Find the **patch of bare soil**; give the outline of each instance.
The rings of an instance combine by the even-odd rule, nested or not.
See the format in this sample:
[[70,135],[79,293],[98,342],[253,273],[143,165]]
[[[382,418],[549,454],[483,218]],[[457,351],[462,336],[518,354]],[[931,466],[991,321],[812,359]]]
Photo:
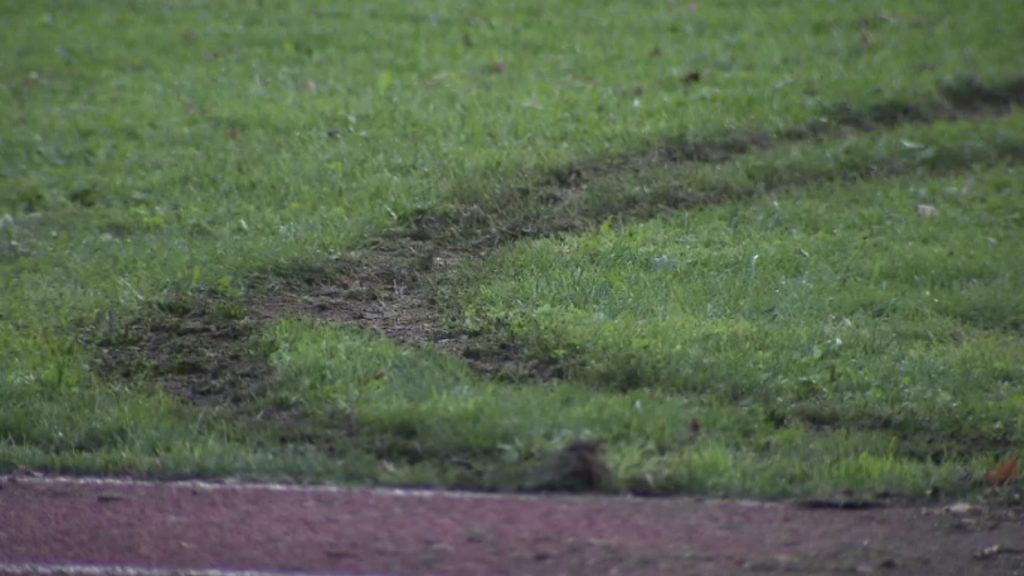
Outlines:
[[392,236],[371,248],[336,260],[320,267],[294,270],[263,279],[245,305],[253,316],[264,321],[289,317],[306,317],[368,328],[399,343],[414,346],[431,345],[461,358],[476,371],[492,376],[515,377],[527,375],[535,377],[546,375],[544,365],[522,359],[515,348],[499,341],[480,336],[473,338],[446,330],[435,289],[440,278],[467,260],[484,257],[493,247],[480,242],[459,245],[436,238],[413,239]]
[[212,298],[190,297],[162,303],[149,309],[145,314],[133,320],[117,335],[108,335],[97,343],[101,356],[100,370],[107,375],[128,380],[141,376],[154,381],[176,398],[193,405],[218,406],[239,404],[259,386],[271,377],[271,370],[257,341],[256,323],[246,317],[246,311],[236,305]]
[[[456,206],[405,215],[401,231],[392,232],[365,249],[315,267],[283,270],[253,278],[247,296],[236,302],[198,296],[159,306],[130,324],[124,337],[100,342],[103,372],[127,378],[142,373],[154,378],[176,397],[194,404],[236,403],[264,388],[271,373],[266,361],[268,351],[254,344],[256,329],[264,321],[287,317],[306,317],[371,329],[402,344],[435,346],[465,360],[469,366],[487,375],[536,380],[560,377],[562,369],[557,362],[525,358],[516,346],[497,335],[468,335],[449,331],[439,305],[437,288],[448,272],[463,263],[485,257],[490,252],[513,241],[584,230],[612,216],[639,220],[663,209],[683,209],[735,199],[735,194],[674,188],[665,194],[625,199],[597,194],[601,183],[673,164],[718,162],[788,142],[820,139],[850,131],[871,131],[900,125],[1006,113],[1024,103],[1024,78],[992,87],[967,79],[940,88],[937,99],[921,102],[890,101],[863,108],[837,106],[827,111],[824,120],[774,136],[757,132],[738,132],[710,142],[668,142],[627,157],[581,162],[552,173],[534,185],[472,198]],[[773,185],[781,187],[793,184],[784,180]],[[1012,149],[1007,154],[1016,157],[1021,152]]]

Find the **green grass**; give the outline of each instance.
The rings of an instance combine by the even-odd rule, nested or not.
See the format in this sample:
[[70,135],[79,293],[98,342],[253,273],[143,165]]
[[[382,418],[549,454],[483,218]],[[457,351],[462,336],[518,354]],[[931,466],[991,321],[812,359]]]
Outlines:
[[[707,165],[653,162],[642,171],[614,171],[594,180],[578,205],[579,222],[610,221],[581,235],[513,244],[438,281],[451,326],[514,342],[531,357],[556,367],[565,380],[544,385],[485,379],[438,352],[410,349],[350,327],[283,319],[258,334],[277,374],[242,406],[186,406],[161,389],[155,376],[115,379],[98,369],[95,345],[168,300],[217,292],[234,303],[254,273],[322,263],[402,231],[418,216],[477,204],[487,207],[569,165],[644,153],[668,142],[706,143],[754,132],[779,136],[835,119],[838,111],[876,111],[895,102],[933,102],[941,87],[968,77],[988,87],[1019,79],[1024,51],[1024,10],[1014,1],[825,3],[439,2],[333,3],[0,2],[7,29],[0,41],[0,467],[160,476],[237,475],[378,483],[505,487],[541,455],[581,435],[607,439],[608,459],[626,487],[644,491],[775,496],[859,492],[965,493],[994,461],[1019,448],[1022,434],[1022,269],[1013,247],[1021,245],[1021,114],[860,132],[836,127],[824,141],[790,142]],[[729,203],[701,212],[672,211],[711,200]],[[916,215],[920,202],[940,208],[934,219]],[[695,416],[705,431],[692,442],[686,428]]]
[[[573,239],[537,241],[511,248],[484,264],[457,300],[462,307],[467,329],[504,332],[539,361],[559,364],[566,379],[609,394],[621,394],[624,408],[636,392],[677,401],[671,412],[650,417],[670,430],[667,439],[619,422],[597,432],[620,440],[619,450],[640,450],[650,442],[676,460],[662,471],[673,485],[694,474],[708,482],[719,472],[689,463],[693,451],[716,450],[741,461],[716,486],[730,493],[833,491],[861,486],[915,492],[930,481],[949,489],[953,470],[983,470],[983,461],[1017,451],[1024,438],[1022,403],[1024,301],[1016,288],[1024,279],[1018,251],[1024,237],[1015,217],[1024,206],[1015,168],[998,167],[949,178],[899,178],[794,190],[779,196],[694,214],[670,214],[643,225],[601,229]],[[705,422],[705,436],[697,447],[687,446],[682,435],[694,415]],[[941,214],[926,220],[915,213],[918,202],[935,202]]]

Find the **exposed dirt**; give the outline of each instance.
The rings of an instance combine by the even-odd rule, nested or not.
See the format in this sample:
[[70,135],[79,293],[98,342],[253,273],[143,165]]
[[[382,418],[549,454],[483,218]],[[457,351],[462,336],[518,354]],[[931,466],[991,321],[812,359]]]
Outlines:
[[[889,101],[862,108],[839,105],[825,111],[824,120],[774,136],[759,132],[738,132],[710,142],[671,141],[626,157],[582,162],[551,173],[531,186],[467,198],[455,206],[405,215],[401,229],[348,256],[313,267],[284,270],[253,277],[246,295],[235,299],[214,296],[193,296],[151,308],[149,313],[129,324],[125,334],[99,342],[102,372],[127,379],[143,373],[186,402],[205,405],[236,403],[266,387],[272,372],[265,361],[270,350],[253,339],[263,321],[296,316],[365,327],[408,346],[432,345],[464,359],[469,366],[484,374],[517,379],[544,380],[561,376],[562,367],[555,361],[525,357],[516,346],[499,335],[468,335],[450,331],[438,303],[438,289],[446,274],[467,261],[486,257],[490,252],[513,241],[584,230],[613,216],[626,220],[646,218],[659,211],[697,207],[732,200],[754,191],[674,189],[642,197],[601,196],[600,187],[626,176],[677,164],[719,162],[789,142],[823,139],[853,131],[865,132],[906,124],[1003,114],[1024,103],[1024,78],[990,87],[968,79],[939,88],[937,99],[921,102]],[[809,181],[795,177],[762,184],[761,192]],[[891,175],[907,169],[896,164],[878,169]],[[1022,150],[1007,150],[1005,155],[1019,160]]]
[[494,575],[508,574],[579,575],[882,574],[945,576],[1024,574],[1024,518],[1019,510],[992,509],[961,504],[943,509],[907,507],[842,511],[813,509],[786,504],[680,498],[664,499],[500,496],[196,484],[192,483],[145,484],[0,477],[0,573],[35,573],[25,565],[90,565],[103,568],[88,573],[115,572],[114,566],[144,566],[175,571],[222,569],[304,573]]
[[936,99],[918,102],[888,100],[865,107],[839,103],[824,109],[820,121],[790,129],[778,135],[752,130],[733,132],[716,140],[695,142],[684,140],[664,142],[647,150],[621,158],[601,159],[579,163],[556,171],[543,182],[565,190],[576,189],[609,173],[618,172],[636,172],[663,164],[688,162],[705,163],[724,162],[741,155],[771,148],[784,143],[823,139],[851,131],[867,132],[893,128],[901,125],[927,123],[1006,114],[1024,103],[1024,77],[988,87],[972,78],[963,78],[938,87]]
[[133,320],[118,335],[109,334],[98,342],[102,355],[100,370],[109,375],[127,380],[139,376],[154,381],[175,397],[194,405],[211,406],[233,405],[241,402],[258,386],[267,382],[273,375],[266,354],[257,341],[256,323],[245,316],[249,313],[237,305],[215,297],[196,296],[165,302],[150,308],[145,315]]
[[525,376],[540,378],[553,376],[542,363],[523,359],[515,348],[499,340],[477,335],[473,338],[447,330],[438,305],[435,287],[444,275],[469,259],[485,257],[495,246],[468,241],[460,245],[455,240],[390,237],[370,249],[350,255],[318,268],[307,268],[260,279],[245,306],[254,317],[265,320],[293,317],[306,317],[364,327],[400,343],[413,346],[432,345],[461,358],[473,369],[487,375],[514,378]]

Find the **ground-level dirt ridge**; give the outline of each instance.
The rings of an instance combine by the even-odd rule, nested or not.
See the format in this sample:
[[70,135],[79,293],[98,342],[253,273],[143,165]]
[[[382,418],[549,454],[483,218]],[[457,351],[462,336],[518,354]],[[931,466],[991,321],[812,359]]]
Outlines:
[[[123,331],[100,341],[101,371],[125,379],[142,375],[156,380],[173,395],[189,403],[204,405],[238,405],[272,386],[272,372],[267,363],[268,352],[255,337],[264,322],[285,317],[305,317],[369,328],[405,345],[433,345],[462,358],[483,374],[520,379],[546,379],[561,376],[559,362],[524,358],[515,345],[499,335],[468,335],[449,330],[438,306],[439,288],[450,271],[513,241],[584,230],[613,217],[625,221],[643,219],[664,211],[709,205],[822,181],[823,175],[797,171],[768,178],[749,189],[722,184],[696,188],[674,185],[644,195],[630,196],[615,185],[620,179],[685,164],[719,162],[793,142],[814,141],[903,125],[1005,114],[1024,103],[1024,78],[997,85],[984,85],[968,79],[939,88],[937,98],[921,102],[889,101],[862,108],[844,105],[831,106],[820,121],[772,135],[752,130],[732,133],[710,142],[667,142],[627,157],[581,162],[540,178],[536,184],[517,189],[480,192],[453,205],[404,215],[400,229],[389,231],[359,250],[338,259],[254,276],[247,294],[239,299],[198,292],[153,305],[148,313],[128,324]],[[838,178],[887,177],[916,171],[920,167],[892,159],[871,167],[871,173],[838,174]],[[971,168],[976,158],[952,155],[929,167],[930,173],[955,172]],[[1024,159],[1024,151],[1010,143],[996,148],[997,161],[1017,162]]]

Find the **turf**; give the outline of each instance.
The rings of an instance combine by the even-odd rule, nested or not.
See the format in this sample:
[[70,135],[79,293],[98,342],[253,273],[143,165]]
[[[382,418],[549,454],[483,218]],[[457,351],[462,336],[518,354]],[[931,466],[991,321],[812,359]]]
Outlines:
[[[1018,111],[1024,14],[1016,2],[721,3],[437,3],[330,3],[2,3],[9,30],[0,40],[0,157],[0,468],[174,476],[240,475],[338,481],[499,488],[521,486],[540,457],[576,438],[602,437],[620,488],[641,492],[771,496],[887,492],[913,495],[974,493],[985,470],[1020,449],[1022,418],[1020,211],[1021,118]],[[352,280],[347,265],[397,237],[459,252],[452,269],[429,272],[418,288],[430,292],[436,331],[513,351],[514,361],[481,373],[442,346],[417,346],[352,325],[260,309],[256,294],[293,293],[296,270],[333,271],[320,281]],[[209,348],[249,363],[212,373],[199,352],[227,338],[231,349]],[[152,342],[182,338],[183,327],[198,335],[171,356]],[[921,203],[938,208],[936,216],[918,215]]]

